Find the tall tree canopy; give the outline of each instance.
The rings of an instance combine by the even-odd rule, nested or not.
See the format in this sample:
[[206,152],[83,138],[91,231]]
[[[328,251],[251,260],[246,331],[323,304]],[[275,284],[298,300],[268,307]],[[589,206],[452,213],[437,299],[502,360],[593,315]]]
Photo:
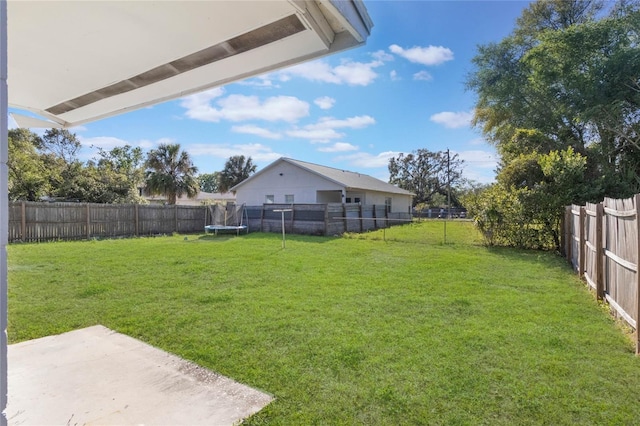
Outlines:
[[180,150],[180,144],[160,144],[157,149],[151,150],[148,154],[146,162],[147,171],[146,176],[146,188],[151,194],[158,195],[166,195],[168,204],[175,204],[178,197],[184,194],[191,198],[195,197],[198,192],[198,182],[196,178],[197,170],[187,152]]
[[200,174],[198,177],[200,191],[204,192],[213,193],[219,192],[219,180],[220,172],[210,173]]
[[53,129],[46,131],[42,137],[26,129],[11,129],[9,133],[9,199],[14,200],[38,201],[44,198],[100,203],[139,203],[145,201],[138,196],[138,185],[143,181],[142,154],[141,149],[128,146],[114,148],[110,151],[99,149],[98,158],[82,163],[78,157],[81,146],[76,135],[65,130]]
[[256,171],[257,167],[252,161],[251,156],[245,159],[245,155],[237,155],[229,158],[226,162],[223,170],[220,172],[218,182],[218,190],[221,192],[227,192],[231,188],[248,178]]
[[99,148],[98,158],[87,163],[87,172],[95,181],[92,197],[96,202],[107,203],[141,203],[145,202],[138,193],[138,189],[144,181],[143,154],[139,147],[134,148],[129,145],[115,147],[108,151]]
[[640,189],[640,183],[634,178],[640,171],[638,128],[640,117],[640,93],[638,84],[640,77],[640,52],[638,42],[640,34],[640,13],[637,9],[637,2],[625,2],[617,5],[608,16],[595,20],[603,8],[603,1],[544,0],[532,3],[523,13],[512,35],[497,43],[480,46],[474,61],[475,69],[466,82],[478,95],[474,120],[490,141],[494,143],[502,157],[502,165],[507,164],[518,155],[536,152],[543,154],[556,150],[571,148],[587,158],[589,178],[598,186],[601,195],[626,196]]
[[502,156],[496,183],[473,208],[480,223],[488,224],[492,240],[507,244],[535,247],[558,247],[559,226],[563,205],[598,200],[605,196],[626,197],[640,191],[640,25],[639,1],[620,1],[613,6],[600,0],[540,0],[530,4],[520,17],[512,34],[499,42],[480,46],[473,62],[475,68],[467,80],[468,87],[477,93],[474,122]]
[[38,148],[43,152],[51,154],[61,159],[68,165],[78,161],[78,153],[81,147],[81,144],[76,135],[65,129],[61,129],[51,128],[53,129],[46,130],[42,138],[38,140],[39,144]]
[[37,147],[41,145],[40,137],[34,133],[26,129],[11,129],[8,133],[8,168],[9,200],[16,200],[37,201],[42,197],[48,195],[50,190],[50,181],[49,176],[52,171],[47,166],[41,154],[37,151]]
[[444,151],[432,152],[426,149],[419,149],[408,154],[401,153],[397,157],[393,157],[389,160],[388,169],[390,174],[389,183],[396,185],[401,188],[415,193],[413,204],[431,203],[434,196],[438,194],[447,195],[448,185],[454,186],[461,181],[463,161],[459,159],[457,154],[451,154]]

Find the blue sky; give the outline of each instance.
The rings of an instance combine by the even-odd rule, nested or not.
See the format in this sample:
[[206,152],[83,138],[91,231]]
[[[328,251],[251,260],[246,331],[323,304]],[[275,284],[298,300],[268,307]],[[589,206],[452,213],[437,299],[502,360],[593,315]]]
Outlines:
[[201,174],[222,170],[227,158],[233,155],[250,156],[260,169],[281,156],[368,174],[384,180],[388,179],[387,163],[390,157],[422,148],[434,151],[450,149],[465,160],[464,176],[484,183],[493,181],[497,158],[494,150],[469,123],[476,96],[463,87],[478,45],[500,40],[512,31],[516,19],[529,2],[523,1],[364,1],[374,25],[366,45],[332,56],[198,94],[92,123],[73,129],[83,143],[82,160],[94,157],[97,146],[107,149],[127,144],[149,150],[161,143],[179,143],[192,157]]

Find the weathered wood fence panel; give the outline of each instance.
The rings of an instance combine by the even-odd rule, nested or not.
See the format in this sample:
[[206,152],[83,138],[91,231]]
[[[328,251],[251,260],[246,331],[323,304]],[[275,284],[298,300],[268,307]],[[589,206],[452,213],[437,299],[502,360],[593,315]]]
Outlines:
[[37,242],[41,241],[123,237],[139,235],[169,234],[173,232],[189,233],[202,232],[205,222],[206,211],[204,206],[123,205],[111,204],[12,202],[9,208],[9,241]]
[[[9,207],[9,242],[21,241],[29,242],[154,235],[176,233],[202,233],[210,216],[207,206],[122,205],[109,204],[61,203],[12,202]],[[345,232],[362,232],[402,223],[402,221],[394,222],[389,219],[411,221],[410,214],[387,213],[385,206],[365,206],[357,204],[269,204],[246,207],[249,231],[282,232],[282,214],[274,210],[293,209],[285,214],[285,231],[289,233],[313,235],[339,235]]]
[[136,235],[135,210],[135,205],[99,205],[99,207],[93,206],[86,204],[86,209],[89,214],[89,232],[83,236],[84,238],[101,237],[120,237]]
[[603,203],[605,214],[603,249],[604,253],[604,290],[606,299],[634,328],[638,319],[635,313],[637,309],[638,273],[638,216],[634,199],[616,200],[606,198]]
[[640,204],[640,193],[633,198],[627,199],[615,199],[605,198],[603,202],[598,204],[588,204],[583,207],[573,205],[566,208],[565,217],[565,255],[574,268],[596,293],[598,299],[605,299],[617,315],[622,318],[636,330],[636,352],[640,355],[640,335],[638,324],[640,317],[640,274],[638,268],[640,257],[640,215],[638,211]]

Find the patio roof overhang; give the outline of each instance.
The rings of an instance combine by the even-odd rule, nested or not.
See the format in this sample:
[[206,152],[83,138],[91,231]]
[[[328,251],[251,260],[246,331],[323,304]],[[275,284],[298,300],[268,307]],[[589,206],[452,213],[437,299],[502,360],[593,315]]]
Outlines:
[[373,25],[361,0],[163,1],[144,0],[126,1],[99,0],[65,1],[0,0],[0,366],[0,426],[8,423],[4,412],[7,402],[7,302],[8,168],[7,105],[32,112],[49,122],[31,121],[31,125],[69,127],[194,93],[364,44]]
[[46,1],[8,0],[8,54],[9,106],[33,112],[64,127],[69,127],[204,90],[361,45],[368,37],[372,23],[360,0],[331,0],[309,1],[298,0],[214,1]]

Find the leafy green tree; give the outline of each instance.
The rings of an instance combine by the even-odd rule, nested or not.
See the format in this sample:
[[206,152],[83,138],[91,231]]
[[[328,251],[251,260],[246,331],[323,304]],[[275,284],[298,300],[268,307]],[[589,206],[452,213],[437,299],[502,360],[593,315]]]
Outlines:
[[534,39],[542,32],[548,30],[560,31],[568,28],[594,20],[597,14],[601,12],[604,8],[604,1],[600,0],[541,0],[533,3],[524,11],[517,21],[516,36],[523,39]]
[[78,161],[78,153],[81,147],[81,144],[76,135],[65,129],[61,129],[51,128],[53,129],[46,130],[42,138],[39,139],[39,145],[38,147],[41,152],[52,154],[61,159],[68,165],[72,164]]
[[459,199],[460,203],[467,211],[467,218],[473,218],[476,210],[475,208],[478,204],[483,192],[491,186],[490,184],[485,184],[471,180],[464,180],[457,188],[457,198]]
[[[444,151],[432,152],[426,149],[419,149],[408,154],[401,153],[397,157],[393,157],[389,160],[388,169],[390,174],[389,183],[414,193],[413,206],[423,203],[431,204],[437,194],[446,195],[449,183],[453,188],[461,181],[463,161],[459,159],[457,154],[451,155]],[[455,198],[453,204],[459,204]]]
[[245,159],[245,155],[237,155],[229,158],[226,162],[223,170],[220,172],[218,182],[218,190],[221,192],[228,192],[230,188],[231,188],[243,181],[252,175],[256,171],[257,167],[252,161],[251,156]]
[[532,154],[522,155],[500,174],[497,182],[479,194],[465,199],[465,206],[490,245],[496,244],[539,249],[560,249],[560,226],[565,206],[574,202],[581,202],[590,196],[590,184],[585,180],[586,158],[570,148],[562,151],[553,151],[547,154]]
[[624,196],[640,189],[636,177],[640,169],[640,152],[637,148],[640,105],[637,70],[640,66],[640,57],[636,40],[640,31],[640,12],[634,7],[617,7],[611,15],[596,21],[604,3],[597,1],[568,1],[554,0],[533,2],[523,13],[513,34],[498,43],[481,46],[474,60],[475,69],[467,81],[469,87],[478,93],[474,121],[495,145],[502,158],[503,166],[520,154],[543,153],[570,148],[587,157],[589,178],[599,187],[601,195]]
[[200,191],[204,192],[213,193],[219,192],[219,184],[220,172],[213,172],[215,173],[201,174],[198,177]]
[[66,198],[87,202],[102,203],[142,203],[146,202],[138,193],[138,187],[142,185],[144,181],[143,156],[141,149],[126,145],[122,147],[116,147],[108,151],[99,148],[98,156],[81,167],[72,174],[73,178],[64,182],[64,193]]
[[9,200],[17,200],[36,201],[49,193],[50,187],[50,180],[49,175],[51,171],[46,165],[45,161],[35,148],[41,145],[40,137],[36,134],[26,129],[10,129],[8,135],[8,174],[9,196]]
[[38,149],[41,154],[46,166],[50,171],[49,175],[50,183],[50,195],[52,198],[65,200],[88,201],[85,198],[86,189],[82,186],[86,184],[86,177],[81,175],[84,173],[84,165],[79,161],[78,154],[81,148],[81,144],[76,135],[65,129],[48,129],[40,139]]
[[487,232],[493,243],[530,247],[557,247],[559,243],[559,225],[564,205],[598,200],[605,196],[626,197],[640,190],[640,77],[637,71],[640,67],[640,1],[620,2],[606,14],[603,1],[540,0],[530,4],[519,19],[513,33],[498,43],[480,46],[473,61],[475,68],[466,83],[477,95],[474,123],[495,146],[501,158],[496,184],[484,193],[476,207],[479,227]]
[[197,170],[187,152],[183,151],[181,153],[179,144],[160,144],[157,149],[150,151],[147,156],[146,165],[147,169],[146,176],[146,188],[151,194],[158,195],[166,195],[168,204],[175,204],[178,197],[184,194],[193,199],[198,193],[198,183],[196,178]]

